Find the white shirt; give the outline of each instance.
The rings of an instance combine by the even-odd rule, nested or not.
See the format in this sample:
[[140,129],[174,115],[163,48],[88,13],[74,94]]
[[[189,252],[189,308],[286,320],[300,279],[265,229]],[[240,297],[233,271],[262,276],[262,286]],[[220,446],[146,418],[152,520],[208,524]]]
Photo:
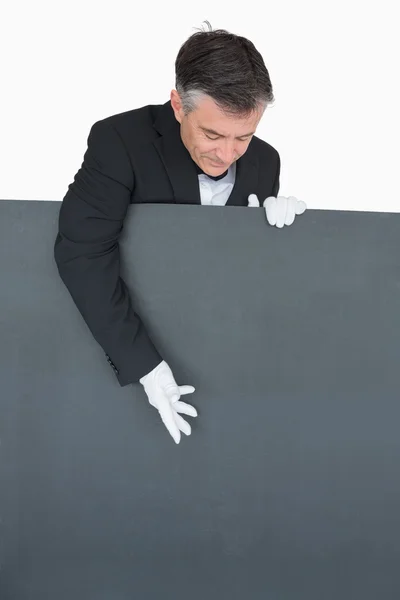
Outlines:
[[218,180],[214,180],[204,174],[198,174],[201,201],[201,205],[224,206],[225,205],[231,193],[234,186],[236,175],[236,161],[229,168],[225,177]]

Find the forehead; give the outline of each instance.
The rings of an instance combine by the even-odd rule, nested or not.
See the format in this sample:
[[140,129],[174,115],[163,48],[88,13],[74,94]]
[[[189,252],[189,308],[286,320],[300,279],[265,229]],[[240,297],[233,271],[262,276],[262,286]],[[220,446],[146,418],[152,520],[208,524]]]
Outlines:
[[201,129],[211,130],[219,134],[227,137],[232,135],[241,136],[254,132],[262,115],[262,111],[256,111],[246,118],[227,115],[222,112],[211,98],[207,96],[199,101],[197,109],[192,113],[196,126]]

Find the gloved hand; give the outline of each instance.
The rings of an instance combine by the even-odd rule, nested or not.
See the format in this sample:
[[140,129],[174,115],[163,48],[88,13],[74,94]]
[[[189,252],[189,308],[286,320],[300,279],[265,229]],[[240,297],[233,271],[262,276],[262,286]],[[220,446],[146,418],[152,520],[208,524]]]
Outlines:
[[[291,225],[295,218],[295,214],[299,215],[305,212],[306,208],[306,204],[293,196],[286,197],[282,196],[275,197],[271,196],[264,200],[263,205],[265,209],[267,219],[270,225],[276,225],[276,227],[281,228],[285,225]],[[250,194],[248,198],[248,206],[253,207],[259,207],[260,205],[258,198],[256,194]]]
[[143,377],[139,381],[143,386],[151,405],[155,407],[159,412],[163,422],[176,443],[179,444],[181,436],[181,431],[188,436],[191,432],[191,425],[181,417],[179,413],[195,417],[197,416],[197,412],[194,407],[179,400],[180,396],[195,392],[195,387],[188,385],[178,386],[170,368],[166,362],[162,361],[153,371]]

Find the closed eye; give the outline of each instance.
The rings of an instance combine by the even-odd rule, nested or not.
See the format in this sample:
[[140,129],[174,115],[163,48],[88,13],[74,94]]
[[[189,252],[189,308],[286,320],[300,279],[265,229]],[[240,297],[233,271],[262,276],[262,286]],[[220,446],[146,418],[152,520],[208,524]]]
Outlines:
[[[215,140],[214,141],[219,139],[219,135],[218,137],[211,137],[206,134],[206,137],[211,140]],[[249,136],[244,139],[243,138],[239,138],[238,137],[239,141],[243,141],[244,142],[250,139],[251,136]]]

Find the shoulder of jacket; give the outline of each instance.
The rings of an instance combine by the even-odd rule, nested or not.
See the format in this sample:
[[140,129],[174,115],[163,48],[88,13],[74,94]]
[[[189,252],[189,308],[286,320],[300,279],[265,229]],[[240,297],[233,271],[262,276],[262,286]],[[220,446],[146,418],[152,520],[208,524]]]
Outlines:
[[111,115],[97,121],[92,125],[91,129],[102,132],[113,130],[124,143],[127,147],[131,147],[137,141],[143,142],[157,136],[156,132],[153,126],[158,114],[158,112],[162,105],[147,105],[142,107]]
[[161,108],[162,105],[145,105],[145,106],[111,115],[97,121],[93,124],[102,123],[112,126],[117,129],[120,130],[129,125],[139,125],[152,126],[153,123],[157,115],[157,109]]
[[254,150],[258,153],[263,155],[267,155],[269,158],[274,155],[279,159],[279,154],[275,147],[270,144],[264,140],[254,135],[252,139],[252,142],[254,146]]

